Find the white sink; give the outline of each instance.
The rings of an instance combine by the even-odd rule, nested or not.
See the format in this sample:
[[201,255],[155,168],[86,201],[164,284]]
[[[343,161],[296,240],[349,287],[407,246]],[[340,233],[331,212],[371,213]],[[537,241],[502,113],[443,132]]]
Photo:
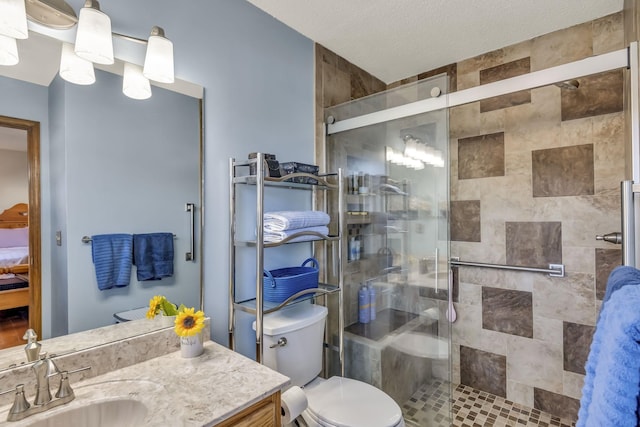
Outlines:
[[88,403],[88,405],[56,411],[46,418],[26,425],[30,427],[85,427],[89,426],[94,427],[125,427],[129,426],[133,427],[142,425],[148,411],[146,406],[142,403],[136,400],[130,399],[119,399],[115,400],[108,400]]

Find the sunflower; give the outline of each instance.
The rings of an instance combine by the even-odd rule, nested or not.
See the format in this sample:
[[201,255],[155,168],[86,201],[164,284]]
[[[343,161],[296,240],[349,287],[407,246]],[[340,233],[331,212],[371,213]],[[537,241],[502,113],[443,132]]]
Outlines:
[[178,313],[175,322],[175,331],[178,336],[182,337],[193,336],[200,332],[204,327],[205,317],[203,311],[197,311],[193,308],[185,308]]
[[146,314],[146,318],[151,319],[152,319],[159,313],[163,299],[165,299],[165,297],[159,295],[155,295],[149,302],[149,309]]

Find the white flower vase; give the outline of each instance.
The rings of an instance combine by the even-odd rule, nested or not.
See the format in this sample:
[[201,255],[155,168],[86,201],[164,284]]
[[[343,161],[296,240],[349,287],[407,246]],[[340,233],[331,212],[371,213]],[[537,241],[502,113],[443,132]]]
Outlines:
[[171,327],[175,326],[175,321],[176,317],[175,315],[171,316],[167,316],[163,315],[159,317],[161,317],[161,325],[164,327]]
[[184,358],[193,358],[201,355],[204,352],[203,345],[202,333],[198,333],[193,336],[184,337],[180,337],[181,356]]

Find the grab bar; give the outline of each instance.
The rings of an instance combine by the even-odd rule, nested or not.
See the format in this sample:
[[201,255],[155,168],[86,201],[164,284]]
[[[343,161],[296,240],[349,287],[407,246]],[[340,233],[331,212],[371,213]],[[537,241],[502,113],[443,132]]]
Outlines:
[[564,264],[550,264],[548,269],[533,267],[524,267],[522,266],[506,265],[485,263],[462,261],[451,257],[450,265],[455,266],[464,266],[499,269],[512,270],[539,273],[545,273],[552,277],[565,277],[565,268]]
[[186,203],[185,207],[185,211],[190,213],[190,241],[189,252],[186,252],[185,257],[185,261],[195,261],[195,203]]

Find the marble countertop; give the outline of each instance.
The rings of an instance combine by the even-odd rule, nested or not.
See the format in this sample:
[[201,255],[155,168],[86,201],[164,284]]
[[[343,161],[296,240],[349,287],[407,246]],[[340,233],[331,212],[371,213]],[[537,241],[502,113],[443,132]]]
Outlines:
[[[199,426],[212,426],[281,389],[289,383],[289,378],[209,340],[205,344],[204,355],[189,359],[182,358],[179,351],[175,352],[82,381],[74,381],[74,374],[70,374],[70,382],[76,396],[75,400],[66,405],[27,418],[17,422],[6,422],[9,406],[0,408],[0,426],[28,426],[36,421],[98,401],[125,399],[140,401],[148,408],[144,425]],[[56,392],[58,381],[51,379],[52,395]],[[28,401],[33,402],[33,390],[26,392]]]

